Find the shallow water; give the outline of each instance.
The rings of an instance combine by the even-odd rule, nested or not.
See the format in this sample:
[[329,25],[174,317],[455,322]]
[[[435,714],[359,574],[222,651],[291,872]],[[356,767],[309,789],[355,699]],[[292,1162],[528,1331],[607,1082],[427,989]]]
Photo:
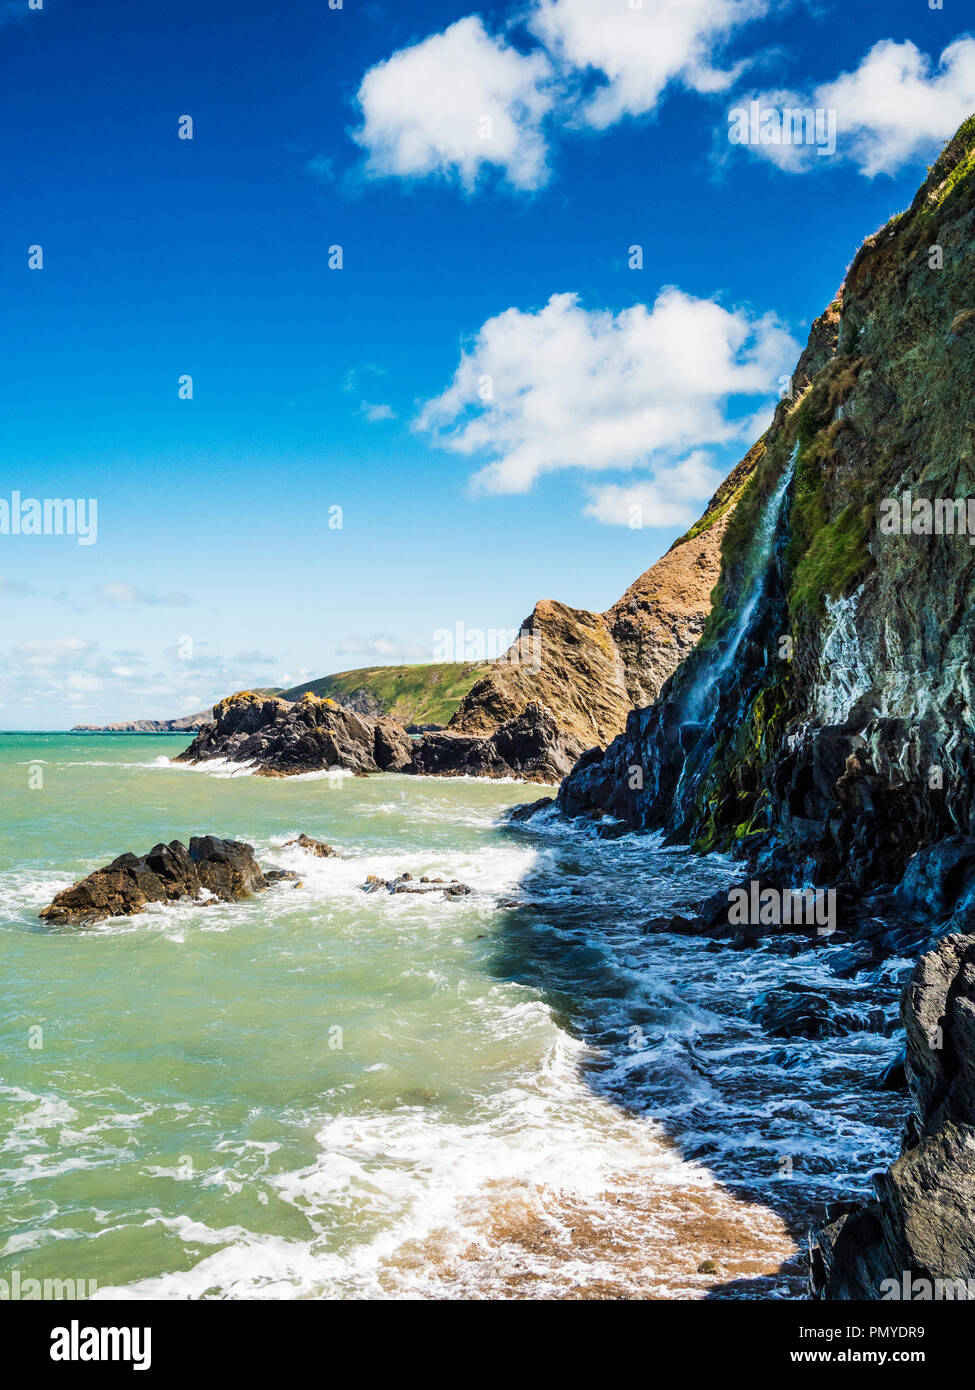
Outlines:
[[[610,843],[552,820],[500,827],[500,812],[539,789],[484,781],[395,777],[267,779],[167,763],[186,741],[169,737],[0,735],[0,937],[4,963],[0,1186],[0,1275],[97,1280],[100,1297],[609,1297],[798,1296],[802,1287],[793,1238],[822,1199],[865,1191],[867,1175],[894,1155],[901,1105],[874,1081],[896,1048],[891,1038],[867,1032],[825,1042],[771,1040],[746,1019],[748,1003],[765,984],[828,978],[829,945],[788,957],[784,940],[747,954],[695,938],[643,935],[640,921],[703,897],[731,880],[732,866],[630,836]],[[284,885],[238,905],[176,905],[80,931],[45,932],[35,916],[57,890],[121,852],[206,832],[249,840],[263,865],[300,869],[303,887]],[[360,892],[366,874],[461,877],[477,891],[460,902]],[[894,1009],[897,971],[841,987]],[[330,841],[342,856],[319,861],[283,844],[299,831]]]

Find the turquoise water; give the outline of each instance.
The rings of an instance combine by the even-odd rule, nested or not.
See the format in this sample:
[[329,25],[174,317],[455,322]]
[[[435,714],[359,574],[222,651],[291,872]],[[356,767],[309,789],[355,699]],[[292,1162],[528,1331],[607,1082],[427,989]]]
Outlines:
[[[687,1132],[701,1127],[700,1104],[717,1117],[707,1137],[741,1133],[742,1115],[715,1091],[703,1102],[683,1052],[689,1039],[712,1039],[717,1069],[766,1056],[752,1029],[727,1064],[728,1026],[741,1027],[733,991],[754,988],[734,952],[735,977],[703,943],[642,937],[635,918],[728,880],[728,866],[627,839],[614,843],[500,827],[499,813],[540,789],[485,781],[394,777],[268,779],[168,763],[186,741],[171,737],[0,735],[0,944],[3,954],[3,1069],[0,1087],[0,1275],[95,1280],[101,1297],[503,1297],[698,1296],[719,1280],[696,1272],[729,1222],[740,1233],[737,1273],[770,1277],[792,1250],[774,1203],[734,1195],[707,1164],[682,1157],[665,1125],[669,1104]],[[199,832],[248,840],[263,865],[299,869],[303,880],[237,904],[169,906],[82,930],[45,931],[36,914],[62,887],[121,853]],[[477,891],[462,902],[361,893],[365,875],[403,872],[461,878]],[[866,1144],[882,1150],[887,1132],[849,1083],[849,1114],[829,1122],[848,1142],[834,1163],[840,1182]],[[822,1121],[801,1111],[766,1132],[755,1182],[773,1178],[783,1143],[799,1153]],[[840,1060],[852,1073],[881,1063],[890,1043],[860,1034]],[[283,843],[301,831],[334,844],[342,856],[319,861]],[[739,1103],[764,1114],[767,1094]]]

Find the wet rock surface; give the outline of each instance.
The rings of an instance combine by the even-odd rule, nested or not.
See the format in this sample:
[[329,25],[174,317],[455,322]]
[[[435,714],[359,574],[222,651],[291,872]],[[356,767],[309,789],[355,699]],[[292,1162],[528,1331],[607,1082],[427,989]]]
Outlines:
[[455,879],[446,880],[442,877],[422,876],[418,878],[408,872],[404,872],[395,878],[387,880],[375,875],[369,875],[362,886],[365,893],[373,893],[385,891],[391,894],[419,894],[442,893],[445,899],[458,899],[471,895],[474,891],[470,886]]
[[206,835],[191,838],[188,848],[179,841],[157,844],[144,857],[126,853],[62,892],[38,915],[49,926],[85,925],[101,919],[136,914],[149,905],[210,898],[231,903],[266,888],[269,880],[255,860],[251,845]]

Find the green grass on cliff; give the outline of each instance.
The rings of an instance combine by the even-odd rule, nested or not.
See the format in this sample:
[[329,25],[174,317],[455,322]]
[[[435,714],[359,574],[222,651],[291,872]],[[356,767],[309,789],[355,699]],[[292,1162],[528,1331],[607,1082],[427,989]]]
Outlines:
[[297,686],[283,692],[283,698],[294,701],[307,692],[320,697],[336,699],[340,704],[361,690],[377,700],[383,713],[391,715],[406,724],[446,724],[470,689],[489,669],[486,665],[455,662],[364,668],[338,673]]

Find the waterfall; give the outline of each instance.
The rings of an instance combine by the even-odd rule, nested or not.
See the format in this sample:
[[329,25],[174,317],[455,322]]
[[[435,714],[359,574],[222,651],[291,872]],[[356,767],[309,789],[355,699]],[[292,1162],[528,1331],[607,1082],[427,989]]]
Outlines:
[[765,504],[755,538],[751,568],[754,577],[746,600],[718,659],[710,658],[701,677],[696,680],[686,699],[684,724],[701,724],[701,712],[705,701],[733,664],[738,650],[751,625],[756,610],[766,591],[769,567],[788,488],[794,474],[799,447],[797,442],[775,491]]
[[685,791],[692,797],[706,765],[706,759],[702,758],[702,727],[713,711],[705,711],[705,703],[712,694],[717,695],[721,682],[734,663],[740,647],[751,627],[759,606],[767,591],[769,571],[788,489],[794,475],[799,446],[797,442],[774,492],[765,504],[756,532],[750,558],[751,581],[746,598],[730,633],[719,651],[712,652],[684,698],[678,738],[683,758],[680,774],[670,804],[679,822]]

